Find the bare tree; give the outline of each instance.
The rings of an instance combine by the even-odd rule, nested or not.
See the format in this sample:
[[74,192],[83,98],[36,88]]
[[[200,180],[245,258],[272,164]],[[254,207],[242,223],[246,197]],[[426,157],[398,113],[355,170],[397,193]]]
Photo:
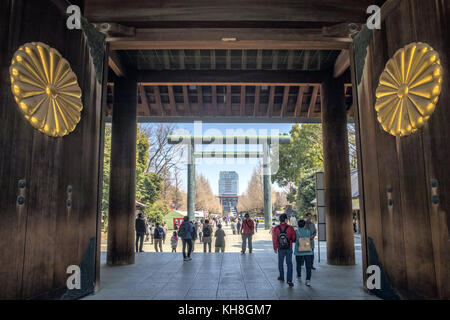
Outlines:
[[152,124],[148,125],[142,126],[142,131],[146,136],[150,142],[148,166],[147,167],[146,172],[154,172],[164,177],[164,171],[169,172],[176,166],[182,156],[183,149],[181,145],[173,145],[168,143],[168,136],[177,128],[175,124]]

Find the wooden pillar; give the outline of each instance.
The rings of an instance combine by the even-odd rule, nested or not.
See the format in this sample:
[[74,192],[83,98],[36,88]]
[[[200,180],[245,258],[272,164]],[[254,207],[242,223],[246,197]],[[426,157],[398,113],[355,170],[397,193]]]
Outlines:
[[188,187],[187,202],[187,206],[188,216],[190,221],[194,221],[195,217],[195,196],[196,198],[195,189],[195,159],[194,155],[195,149],[195,145],[193,141],[188,146],[189,149],[188,154],[189,159],[187,171]]
[[354,242],[350,175],[349,152],[348,148],[347,117],[346,108],[344,100],[344,83],[342,77],[334,78],[330,75],[321,85],[323,142],[325,198],[326,212],[327,264],[335,265],[351,265],[355,264]]
[[112,124],[111,159],[109,204],[107,260],[108,265],[122,265],[133,264],[135,261],[135,250],[134,246],[135,240],[135,187],[136,165],[136,145],[137,123],[137,83],[135,79],[121,77],[116,79],[114,83],[114,98]]
[[271,174],[270,151],[270,144],[264,143],[263,146],[264,159],[263,162],[263,183],[264,205],[264,213],[265,229],[267,230],[272,227],[272,187]]

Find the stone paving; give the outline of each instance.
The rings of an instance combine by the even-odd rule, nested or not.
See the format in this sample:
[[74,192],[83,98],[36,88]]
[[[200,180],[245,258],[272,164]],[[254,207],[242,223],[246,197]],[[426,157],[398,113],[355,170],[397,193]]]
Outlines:
[[[316,255],[315,264],[316,270],[312,271],[311,288],[304,285],[305,275],[304,268],[301,283],[296,279],[294,258],[294,288],[289,288],[287,284],[277,280],[278,275],[277,256],[273,251],[268,230],[260,230],[261,239],[255,239],[253,253],[242,255],[237,252],[211,253],[195,252],[192,256],[192,261],[184,262],[181,253],[161,252],[163,253],[147,252],[136,254],[136,264],[127,266],[110,267],[105,264],[106,255],[102,252],[101,280],[100,291],[84,298],[100,300],[106,299],[119,300],[125,299],[186,300],[224,300],[228,299],[245,300],[303,300],[318,299],[329,300],[350,299],[361,300],[378,298],[365,292],[362,285],[361,249],[359,238],[355,236],[356,259],[358,263],[354,266],[332,266],[326,264],[326,246],[321,241],[321,262],[319,263]],[[229,244],[239,249],[239,243]]]

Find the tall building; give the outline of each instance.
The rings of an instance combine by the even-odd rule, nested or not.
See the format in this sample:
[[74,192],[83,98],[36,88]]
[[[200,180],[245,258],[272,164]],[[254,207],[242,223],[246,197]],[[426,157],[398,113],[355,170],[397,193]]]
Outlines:
[[219,200],[222,206],[223,215],[226,216],[230,214],[235,215],[237,213],[236,209],[238,201],[238,184],[239,178],[238,174],[234,171],[221,171],[219,178]]

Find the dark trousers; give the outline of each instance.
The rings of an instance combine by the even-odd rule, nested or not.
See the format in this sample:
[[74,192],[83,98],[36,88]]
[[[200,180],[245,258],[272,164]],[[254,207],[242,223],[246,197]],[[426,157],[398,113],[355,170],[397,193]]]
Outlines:
[[290,249],[279,249],[278,252],[278,264],[280,276],[283,280],[285,278],[284,275],[284,261],[286,258],[287,270],[287,281],[292,283],[293,275],[292,252],[292,248],[288,248]]
[[296,256],[296,266],[297,276],[300,277],[301,277],[301,268],[303,264],[303,262],[305,262],[306,274],[306,280],[310,280],[311,278],[311,270],[314,258],[314,256],[312,255],[308,255],[304,256]]
[[[192,239],[182,239],[182,244],[183,258],[185,258],[190,257],[192,250]],[[187,255],[186,252],[186,245],[187,247]]]
[[[143,245],[145,233],[143,232],[136,232],[136,252],[139,252],[143,250]],[[139,248],[138,246],[139,243]]]

